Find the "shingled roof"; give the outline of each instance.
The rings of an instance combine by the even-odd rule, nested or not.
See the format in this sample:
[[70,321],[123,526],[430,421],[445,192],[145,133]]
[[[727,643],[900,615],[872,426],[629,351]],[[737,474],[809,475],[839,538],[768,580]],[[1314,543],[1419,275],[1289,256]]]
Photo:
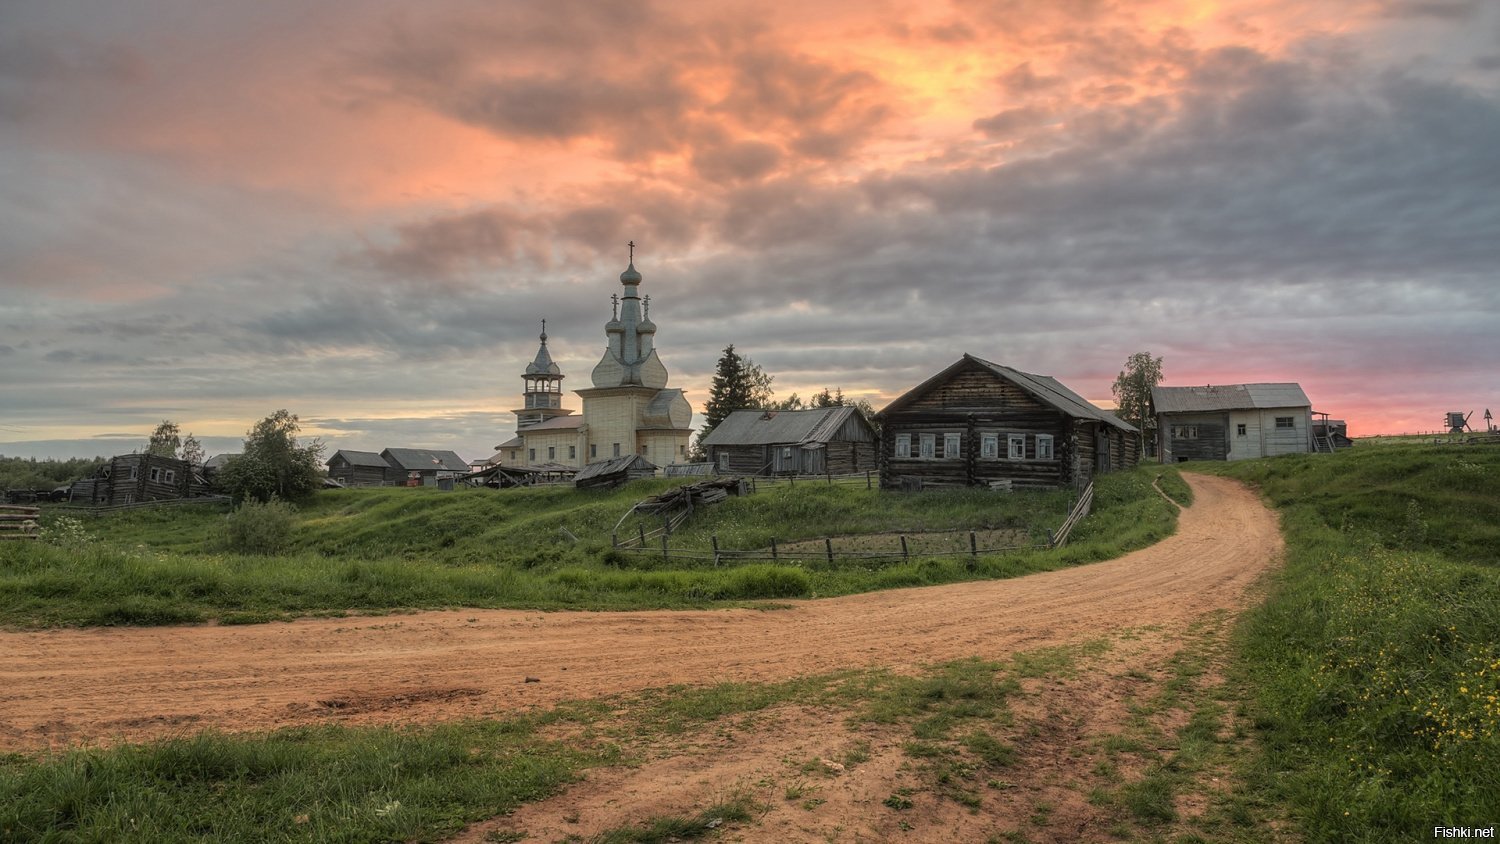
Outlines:
[[453,451],[403,448],[388,448],[380,454],[390,464],[396,468],[408,471],[430,471],[434,470],[468,472],[470,466]]
[[1138,432],[1135,428],[1113,414],[1094,405],[1052,377],[1028,373],[982,359],[966,352],[960,360],[898,398],[876,415],[883,416],[915,399],[965,365],[978,365],[1014,384],[1041,402],[1073,417],[1097,420],[1128,432]]
[[389,468],[389,463],[378,453],[341,449],[332,455],[326,463],[331,466],[334,460],[342,456],[349,466],[353,466],[373,468]]

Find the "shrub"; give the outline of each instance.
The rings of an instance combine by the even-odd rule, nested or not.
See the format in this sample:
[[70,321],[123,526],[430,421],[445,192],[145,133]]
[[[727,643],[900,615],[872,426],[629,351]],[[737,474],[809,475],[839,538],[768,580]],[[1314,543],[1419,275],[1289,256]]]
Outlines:
[[57,516],[51,524],[43,528],[40,535],[43,541],[65,549],[76,550],[87,546],[94,541],[94,537],[87,532],[82,521],[76,518],[68,516]]
[[222,545],[226,550],[250,554],[275,554],[285,550],[290,544],[293,529],[295,508],[287,502],[274,498],[263,503],[250,498],[226,516],[222,537]]

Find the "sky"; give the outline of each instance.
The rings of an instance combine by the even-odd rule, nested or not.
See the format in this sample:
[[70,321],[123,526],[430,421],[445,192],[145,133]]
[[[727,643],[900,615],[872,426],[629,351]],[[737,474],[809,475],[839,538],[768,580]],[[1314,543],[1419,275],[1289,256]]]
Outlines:
[[567,389],[583,388],[606,343],[603,327],[632,240],[665,366],[701,412],[717,357],[729,342],[773,375],[778,397],[836,387],[879,407],[967,353],[1059,380],[1105,405],[1113,379],[1132,352],[1162,356],[1166,385],[1299,381],[1318,410],[1349,421],[1351,435],[1435,430],[1444,411],[1500,409],[1500,10],[1494,0],[757,0],[753,2],[276,0],[6,0],[0,7],[0,455],[71,457],[136,451],[159,420],[172,419],[215,452],[234,451],[254,421],[285,407],[332,450],[437,447],[480,460],[509,435],[543,317]]

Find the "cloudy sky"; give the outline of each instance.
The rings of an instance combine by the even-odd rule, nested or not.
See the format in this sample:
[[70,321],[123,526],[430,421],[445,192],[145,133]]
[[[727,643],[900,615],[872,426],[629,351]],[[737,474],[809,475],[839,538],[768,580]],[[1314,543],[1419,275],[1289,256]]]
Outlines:
[[8,0],[0,5],[0,454],[83,456],[132,450],[163,417],[204,438],[211,453],[233,449],[252,422],[283,406],[332,447],[438,446],[482,458],[512,430],[523,370],[544,316],[568,388],[586,386],[632,238],[671,378],[701,410],[715,358],[730,341],[773,374],[780,395],[837,386],[878,406],[967,352],[1059,379],[1100,402],[1127,355],[1146,349],[1165,358],[1166,384],[1294,380],[1356,434],[1434,429],[1443,411],[1500,408],[1500,11],[1494,0],[793,0],[769,2],[270,0]]

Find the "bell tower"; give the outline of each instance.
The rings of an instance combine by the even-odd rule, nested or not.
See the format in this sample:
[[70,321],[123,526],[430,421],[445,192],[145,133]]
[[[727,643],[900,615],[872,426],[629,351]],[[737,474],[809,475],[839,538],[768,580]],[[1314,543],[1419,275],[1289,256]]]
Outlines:
[[543,319],[539,350],[534,359],[526,368],[523,374],[524,388],[524,406],[513,411],[517,417],[519,431],[555,417],[569,415],[574,411],[561,408],[563,375],[557,364],[552,361],[547,346],[546,324]]

